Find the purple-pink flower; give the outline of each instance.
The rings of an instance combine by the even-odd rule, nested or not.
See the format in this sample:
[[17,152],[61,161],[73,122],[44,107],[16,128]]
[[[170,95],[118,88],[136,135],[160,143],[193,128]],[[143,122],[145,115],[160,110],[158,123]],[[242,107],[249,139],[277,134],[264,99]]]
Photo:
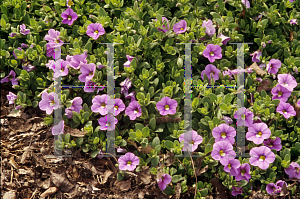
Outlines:
[[203,56],[207,58],[208,58],[208,60],[212,63],[217,59],[221,59],[222,57],[222,50],[220,46],[219,45],[209,44],[205,47],[207,48],[203,51]]
[[128,60],[128,61],[123,64],[125,67],[130,67],[130,64],[131,62],[135,57],[128,55],[126,55],[126,56]]
[[267,65],[266,68],[269,74],[270,73],[275,74],[279,71],[278,70],[281,66],[281,61],[277,59],[271,59]]
[[[56,78],[63,76],[69,75],[68,74],[68,66],[69,62],[62,60],[64,59],[60,59],[56,61],[53,67],[54,68],[53,70],[54,72],[53,77]],[[55,67],[55,66],[59,66],[60,67]]]
[[233,189],[231,193],[233,196],[238,196],[236,195],[242,194],[243,188],[241,187],[232,186],[232,190]]
[[87,51],[86,51],[82,54],[74,55],[74,56],[67,58],[71,61],[69,61],[71,67],[78,70],[79,69],[80,69],[82,65],[87,64],[87,59],[86,61],[87,55]]
[[297,103],[297,104],[300,108],[300,98]]
[[142,112],[142,111],[141,107],[137,101],[131,101],[125,111],[125,114],[129,116],[130,120],[135,120],[136,118],[141,116]]
[[192,152],[196,150],[197,149],[199,144],[203,141],[203,139],[195,130],[191,130],[186,133],[181,134],[179,138],[179,141],[182,142],[182,141],[184,142],[184,146],[182,150],[183,151],[188,151]]
[[52,135],[59,135],[64,133],[64,120],[61,120],[58,124],[53,126],[52,129]]
[[275,149],[276,151],[280,151],[282,147],[281,143],[281,139],[278,137],[277,136],[275,140],[274,140],[270,138],[266,139],[268,140],[263,141],[263,144],[269,148],[271,149]]
[[222,39],[222,44],[224,45],[228,44],[226,43],[229,42],[231,38],[226,36],[221,33],[216,37],[218,37]]
[[245,163],[241,165],[236,169],[233,169],[232,172],[235,177],[235,180],[238,181],[245,180],[249,182],[250,177],[251,179],[250,170],[250,165],[247,163]]
[[72,25],[74,21],[78,18],[78,16],[70,7],[64,11],[61,15],[62,19],[63,18],[62,22],[63,24]]
[[220,70],[216,68],[217,67],[211,64],[209,64],[204,68],[206,69],[201,72],[201,77],[204,81],[204,74],[206,74],[210,82],[211,78],[214,78],[214,82],[215,81],[219,79],[219,76]]
[[187,28],[187,22],[184,20],[179,21],[178,23],[174,24],[173,29],[176,34],[180,34],[186,32]]
[[237,159],[232,159],[232,161],[231,159],[225,167],[224,165],[224,171],[229,172],[227,173],[232,173],[231,171],[234,169],[236,169],[241,165],[239,160]]
[[283,186],[285,184],[287,188],[287,183],[281,180],[278,180],[276,184],[272,183],[270,183],[266,186],[266,190],[268,194],[273,195],[280,193]]
[[105,30],[102,25],[103,24],[97,23],[91,23],[93,24],[89,24],[87,28],[87,32],[86,32],[88,36],[92,37],[95,40],[97,40],[99,37],[100,36],[104,34],[105,34]]
[[222,116],[224,117],[221,119],[225,121],[227,125],[229,125],[233,123],[233,121],[230,117],[226,116]]
[[106,130],[110,131],[115,129],[115,125],[118,123],[118,119],[113,116],[114,115],[108,114],[110,115],[107,115],[103,117],[101,117],[98,121],[98,122],[100,126],[100,130]]
[[215,139],[215,142],[224,141],[226,141],[233,145],[235,141],[236,132],[234,128],[226,124],[220,124],[220,125],[216,127],[212,130],[212,134]]
[[289,90],[285,87],[280,84],[279,84],[271,90],[272,96],[273,94],[272,100],[277,99],[278,99],[282,102],[286,102],[291,95],[291,91]]
[[26,35],[30,33],[30,29],[26,29],[26,25],[25,24],[21,24],[23,25],[20,25],[20,33],[24,35]]
[[296,111],[295,111],[293,106],[291,104],[283,102],[280,102],[278,106],[277,107],[276,111],[281,114],[287,119],[292,116],[295,116],[296,115]]
[[269,164],[273,163],[275,160],[275,155],[271,150],[271,149],[265,146],[261,146],[259,147],[255,147],[250,150],[250,156],[249,163],[254,166],[258,166],[260,168],[264,170],[268,168],[269,166]]
[[156,107],[158,111],[159,111],[161,115],[169,115],[167,114],[174,115],[176,113],[177,101],[168,97],[164,97],[159,101],[157,102]]
[[[121,99],[117,98],[113,99],[109,99],[111,100],[114,100],[114,116],[116,116],[120,114],[124,109],[125,111],[125,105]],[[110,103],[109,103],[107,104],[112,104]]]
[[102,115],[106,115],[108,112],[107,107],[107,103],[110,98],[109,95],[104,94],[100,96],[98,95],[93,98],[92,101],[93,105],[92,103],[91,109],[93,112],[97,112],[101,114]]
[[241,0],[241,2],[247,7],[245,8],[250,8],[250,2],[247,0]]
[[212,158],[216,160],[219,160],[222,165],[224,166],[228,165],[229,161],[235,158],[236,154],[234,150],[233,151],[233,147],[229,142],[225,141],[221,141],[214,143],[212,152],[211,153]]
[[39,108],[42,110],[47,111],[45,112],[49,115],[52,114],[54,108],[55,109],[59,108],[59,102],[58,95],[54,92],[49,93],[49,94],[46,92],[45,91],[42,95],[42,99],[39,103]]
[[294,162],[290,163],[290,166],[284,170],[287,175],[289,175],[289,179],[295,178],[300,179],[300,167],[298,163]]
[[259,51],[256,51],[253,53],[249,55],[252,56],[252,61],[255,62],[260,62],[260,58],[262,55],[262,51],[258,50]]
[[125,80],[120,83],[121,89],[121,94],[124,94],[126,97],[128,95],[128,91],[130,87],[131,89],[132,83],[129,78],[126,78]]
[[268,128],[267,124],[263,123],[254,123],[253,125],[248,128],[248,132],[246,134],[246,139],[250,141],[252,141],[256,144],[260,144],[263,143],[264,139],[266,139],[270,137],[271,135],[271,130]]
[[211,37],[215,34],[216,30],[214,26],[213,27],[213,23],[210,19],[207,21],[203,21],[202,26],[203,27],[205,27],[206,28],[205,33]]
[[290,21],[290,25],[296,25],[297,23],[297,19],[291,19]]
[[15,78],[16,74],[13,70],[11,70],[8,76],[7,76],[2,79],[1,78],[1,83],[8,82],[10,81],[12,85],[18,85],[18,78]]
[[72,111],[74,111],[78,113],[80,113],[80,111],[82,108],[81,103],[82,105],[83,101],[81,97],[76,97],[72,100],[71,101],[72,104],[71,107],[68,108],[64,111],[66,112],[65,115],[67,115],[68,118],[71,118],[73,115]]
[[135,95],[135,91],[133,91],[130,93],[126,96],[125,95],[125,99],[130,99],[131,101],[132,103],[132,101],[136,101]]
[[161,178],[157,180],[159,187],[162,191],[167,187],[167,183],[168,184],[171,182],[172,178],[169,174],[163,174]]
[[140,162],[139,158],[132,153],[130,152],[129,152],[124,155],[123,155],[118,159],[119,167],[120,170],[124,170],[133,171],[139,163]]
[[93,63],[89,63],[91,64],[83,64],[80,69],[81,73],[78,78],[81,82],[85,82],[91,80],[94,76],[96,69],[96,65]]
[[[164,24],[162,27],[164,29],[157,28],[160,32],[167,33],[165,32],[169,31],[169,22],[167,18],[166,17],[162,17],[162,23],[164,23],[164,21],[167,21],[167,26],[168,26],[167,28]],[[154,21],[157,21],[157,19],[154,19]]]
[[10,92],[8,93],[10,94],[6,95],[8,100],[9,100],[9,104],[14,104],[14,100],[17,99],[17,95],[13,94],[15,93]]
[[97,90],[97,94],[100,93],[98,92],[102,90],[106,87],[104,86],[98,85],[94,82],[92,81],[87,81],[85,82],[84,91],[87,92],[94,92],[96,88]]
[[277,79],[278,77],[278,83],[287,88],[288,90],[293,91],[294,88],[297,87],[297,83],[294,77],[290,74],[278,74]]
[[249,127],[253,124],[253,119],[254,115],[250,110],[245,108],[246,107],[242,107],[240,108],[235,112],[234,116],[237,120],[237,126],[244,126],[242,125]]

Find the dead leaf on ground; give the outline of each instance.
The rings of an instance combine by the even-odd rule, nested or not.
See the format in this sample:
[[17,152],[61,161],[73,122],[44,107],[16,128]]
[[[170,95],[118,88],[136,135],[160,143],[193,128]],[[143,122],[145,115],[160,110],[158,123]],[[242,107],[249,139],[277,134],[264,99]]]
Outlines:
[[162,162],[167,166],[170,166],[175,163],[175,157],[174,159],[175,154],[171,152],[167,151],[167,154],[163,154],[162,156],[163,158]]
[[293,31],[289,30],[290,34],[290,41],[293,41],[294,37],[293,35]]
[[288,192],[286,184],[284,183],[281,190],[280,195],[280,196],[284,196],[288,195],[289,192]]
[[204,157],[201,157],[197,158],[195,165],[196,163],[196,172],[195,172],[197,177],[199,175],[200,175],[201,168],[203,159],[204,159]]
[[296,116],[297,118],[300,113],[300,105],[299,107],[296,101],[295,106]]
[[131,187],[131,180],[124,181],[120,181],[116,180],[115,185],[115,186],[120,187],[118,188],[122,191],[128,191]]
[[217,192],[219,192],[221,198],[224,199],[226,198],[226,194],[225,190],[226,190],[224,186],[218,179],[214,178],[215,179],[211,179],[210,182],[211,182],[213,187],[215,188]]
[[[197,176],[202,174],[206,172],[207,171],[209,166],[207,164],[206,166],[200,169],[201,170],[197,172],[196,170],[197,173],[196,174]],[[197,169],[198,171],[198,168]]]
[[114,173],[113,172],[109,170],[106,170],[104,174],[104,178],[103,178],[101,183],[99,184],[105,184],[107,181],[110,175]]
[[263,90],[268,91],[272,90],[272,88],[268,87],[272,84],[270,80],[264,79],[266,80],[263,80],[257,88],[256,91],[261,92]]
[[180,199],[181,189],[181,184],[179,183],[177,183],[175,191],[176,197],[176,199]]
[[70,182],[67,178],[65,172],[63,168],[58,169],[55,173],[54,171],[50,171],[51,175],[50,177],[52,182],[53,182],[54,185],[60,188],[62,192],[67,192],[73,188],[74,186],[74,185],[70,183]]
[[138,172],[138,176],[141,181],[145,184],[150,184],[151,180],[151,178],[149,166],[144,166],[143,165],[142,170],[141,172]]
[[258,75],[262,76],[266,74],[268,74],[258,66],[256,62],[255,62],[249,67],[252,68]]
[[56,187],[51,187],[48,189],[40,195],[41,198],[45,198],[57,192],[58,190],[58,188]]
[[71,136],[78,137],[84,137],[87,132],[85,131],[79,131],[81,130],[71,128],[65,125],[64,128],[65,132],[64,130],[64,134],[65,134],[69,133]]

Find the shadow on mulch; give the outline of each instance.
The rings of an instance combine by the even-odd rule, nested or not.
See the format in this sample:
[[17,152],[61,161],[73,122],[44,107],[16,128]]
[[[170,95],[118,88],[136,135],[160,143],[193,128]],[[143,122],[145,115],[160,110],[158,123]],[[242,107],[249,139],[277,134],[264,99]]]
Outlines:
[[[181,189],[176,189],[177,195],[172,196],[168,196],[160,190],[156,182],[156,176],[150,174],[150,167],[143,167],[142,172],[130,173],[121,182],[116,179],[118,169],[113,165],[117,162],[114,158],[92,159],[78,148],[74,148],[70,150],[72,156],[59,158],[53,155],[54,150],[53,141],[53,136],[51,132],[51,127],[43,124],[43,119],[47,115],[38,108],[28,108],[23,112],[16,114],[11,113],[12,109],[9,105],[6,97],[8,90],[1,89],[1,197],[5,199],[28,198],[32,199],[47,198],[114,198],[134,199],[153,198],[163,199],[168,198],[178,199],[180,198],[187,199],[194,198],[194,187],[188,187],[188,191],[180,195]],[[210,199],[219,198],[234,198],[229,191],[222,188],[222,183],[216,181],[212,184],[215,189],[215,194],[205,197]],[[268,196],[264,196],[258,191],[248,198],[259,199],[269,198]],[[236,198],[243,198],[239,196]]]

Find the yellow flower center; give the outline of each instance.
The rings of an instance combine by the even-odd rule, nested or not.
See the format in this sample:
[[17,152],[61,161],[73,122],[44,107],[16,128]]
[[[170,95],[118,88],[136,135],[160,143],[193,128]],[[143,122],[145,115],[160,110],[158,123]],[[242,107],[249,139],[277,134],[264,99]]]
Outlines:
[[194,141],[190,141],[189,144],[194,144]]
[[295,169],[298,174],[300,170],[299,169],[299,168],[296,167]]
[[106,123],[107,128],[108,127],[112,125],[110,123]]
[[102,108],[105,108],[106,106],[105,102],[104,104],[103,102],[101,105]]
[[182,30],[184,30],[184,28],[179,29]]
[[69,6],[72,6],[73,4],[72,0],[71,2],[70,0],[68,3]]
[[212,50],[210,53],[211,56],[214,56],[214,52]]
[[93,74],[92,70],[89,74],[91,77]]
[[128,166],[132,164],[132,162],[131,161],[127,161],[127,164]]
[[138,113],[139,112],[137,108],[136,110],[135,108],[134,113]]
[[50,104],[52,106],[56,105],[55,104],[55,101],[53,99]]
[[241,174],[243,177],[246,172],[246,170],[244,169],[241,170]]
[[285,114],[287,113],[285,110],[281,111]]
[[273,146],[270,142],[269,147],[273,147]]
[[225,156],[225,154],[223,150],[220,150],[219,154],[222,156]]
[[115,110],[118,110],[119,107],[117,106],[115,106]]
[[282,92],[278,92],[278,96],[281,97],[283,93]]
[[68,15],[68,20],[71,20],[72,18],[72,16]]
[[265,160],[265,156],[260,156],[259,161],[264,161]]
[[231,169],[231,164],[228,164],[228,168]]
[[245,114],[242,114],[241,117],[243,119],[245,119]]
[[94,34],[98,34],[99,32],[97,29],[94,33]]
[[14,77],[11,75],[7,78],[10,80]]
[[224,132],[222,132],[221,135],[222,138],[226,138],[226,135],[228,135]]
[[257,137],[261,137],[262,136],[262,132],[258,132],[256,136]]
[[165,109],[168,110],[169,110],[169,105],[165,105]]

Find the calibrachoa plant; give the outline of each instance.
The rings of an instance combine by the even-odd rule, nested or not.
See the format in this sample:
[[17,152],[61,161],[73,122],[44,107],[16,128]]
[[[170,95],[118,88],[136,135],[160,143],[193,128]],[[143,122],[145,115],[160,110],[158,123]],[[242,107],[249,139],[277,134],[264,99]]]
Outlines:
[[[101,159],[107,151],[107,131],[115,130],[115,147],[118,156],[115,163],[118,170],[117,179],[121,181],[127,172],[138,174],[147,166],[158,187],[167,195],[184,194],[190,190],[199,199],[210,195],[215,185],[211,180],[218,179],[228,189],[225,193],[246,198],[257,188],[264,194],[276,197],[289,192],[291,196],[299,193],[299,184],[295,184],[300,178],[300,85],[300,57],[300,28],[297,20],[300,16],[300,1],[286,0],[281,2],[233,1],[205,1],[187,0],[173,1],[143,0],[139,1],[103,0],[98,2],[88,1],[45,1],[42,5],[29,1],[14,1],[4,0],[1,5],[0,76],[2,85],[12,88],[6,98],[16,111],[22,111],[31,106],[46,112],[45,124],[51,126],[53,135],[62,136],[54,144],[59,149],[77,147],[92,157]],[[191,123],[187,132],[185,122],[186,87],[185,76],[187,54],[184,43],[199,43],[191,47],[192,82],[191,100]],[[115,95],[109,97],[107,85],[108,50],[105,43],[114,43],[114,67]],[[61,85],[82,86],[62,90],[60,100],[52,82],[61,77]],[[84,137],[71,136],[64,130],[66,126],[84,132]],[[54,111],[59,108],[61,100],[62,120],[54,125]],[[235,43],[253,43],[253,45],[244,44],[244,54],[240,54]],[[244,88],[235,88],[241,77],[244,77]],[[243,57],[246,66],[239,66],[237,60]],[[243,95],[245,99],[238,99],[237,93]],[[240,156],[243,149],[248,156]],[[238,135],[244,133],[244,140]],[[109,108],[112,99],[114,106]]]

